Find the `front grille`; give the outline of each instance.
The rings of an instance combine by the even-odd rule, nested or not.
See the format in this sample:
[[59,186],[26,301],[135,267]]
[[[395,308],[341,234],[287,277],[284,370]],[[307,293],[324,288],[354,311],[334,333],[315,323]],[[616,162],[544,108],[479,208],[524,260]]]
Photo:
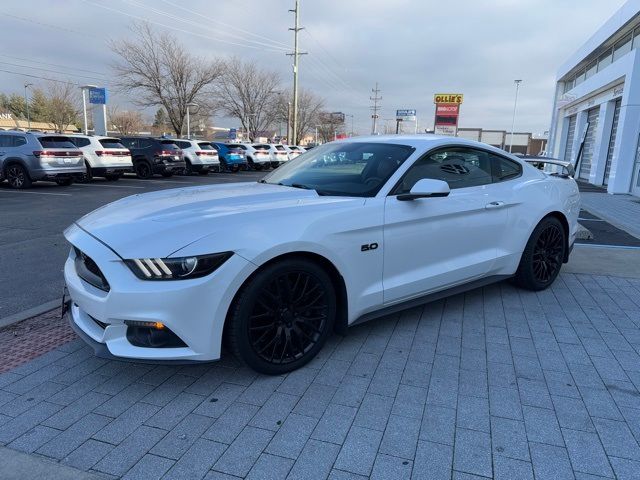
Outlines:
[[110,290],[110,286],[108,282],[95,261],[78,249],[79,248],[74,247],[76,257],[75,262],[76,271],[79,277],[88,283],[101,290],[107,292]]

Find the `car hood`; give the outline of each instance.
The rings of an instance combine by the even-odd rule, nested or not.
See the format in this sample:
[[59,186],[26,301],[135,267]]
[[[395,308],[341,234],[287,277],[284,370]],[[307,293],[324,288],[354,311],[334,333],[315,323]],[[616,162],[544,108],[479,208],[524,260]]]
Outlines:
[[184,247],[206,236],[218,233],[229,239],[242,234],[243,228],[256,222],[273,222],[283,218],[288,210],[312,209],[316,211],[324,205],[357,202],[362,204],[364,199],[319,196],[315,191],[253,182],[164,190],[130,196],[104,206],[86,215],[76,222],[78,226],[105,244],[123,258],[167,257]]

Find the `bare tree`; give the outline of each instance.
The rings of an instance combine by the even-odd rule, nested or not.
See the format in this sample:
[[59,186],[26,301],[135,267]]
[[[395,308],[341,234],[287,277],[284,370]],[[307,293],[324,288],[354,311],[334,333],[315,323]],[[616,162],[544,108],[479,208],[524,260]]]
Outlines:
[[144,121],[140,112],[126,110],[120,111],[115,105],[109,109],[108,115],[110,122],[121,135],[128,135],[138,133],[144,128]]
[[225,70],[220,82],[216,98],[220,107],[226,114],[239,120],[244,130],[248,133],[251,140],[255,139],[258,132],[265,130],[273,124],[277,116],[277,103],[279,80],[277,73],[261,69],[252,62],[243,62],[235,57],[225,63]]
[[172,35],[166,32],[156,33],[148,23],[134,23],[131,28],[136,38],[111,42],[111,48],[121,61],[114,65],[117,87],[123,91],[130,92],[135,95],[134,102],[143,107],[163,107],[176,134],[180,135],[186,122],[187,104],[197,103],[201,109],[212,112],[213,106],[209,100],[212,84],[220,77],[222,70],[220,62],[207,60],[190,54],[182,44]]
[[[324,106],[324,100],[306,89],[300,89],[298,96],[298,139],[286,139],[291,145],[298,145],[303,137],[312,132],[316,126],[320,121],[320,114]],[[291,100],[291,95],[281,95],[277,104],[277,120],[286,123],[289,115]]]
[[80,100],[79,91],[76,86],[70,83],[60,82],[50,82],[45,89],[46,102],[46,106],[42,116],[44,121],[51,123],[57,132],[64,132],[69,125],[73,125],[77,122],[80,111]]
[[325,112],[319,112],[318,117],[319,121],[318,132],[320,139],[323,143],[333,141],[337,132],[341,130],[344,126],[344,115],[335,113]]

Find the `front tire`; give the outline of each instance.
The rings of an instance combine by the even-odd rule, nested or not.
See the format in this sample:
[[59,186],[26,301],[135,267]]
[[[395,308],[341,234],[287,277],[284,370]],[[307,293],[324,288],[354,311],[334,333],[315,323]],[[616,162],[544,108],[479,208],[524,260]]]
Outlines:
[[314,358],[326,341],[332,330],[336,315],[336,294],[330,277],[321,267],[311,261],[291,259],[272,264],[260,271],[243,287],[231,308],[227,324],[227,332],[230,346],[235,355],[253,369],[263,374],[278,375],[300,368]]
[[545,289],[553,283],[558,275],[565,257],[567,241],[564,226],[556,217],[545,217],[536,227],[532,233],[523,252],[519,266],[514,279],[515,284],[526,289],[536,291]]
[[25,167],[21,165],[16,163],[8,166],[5,171],[5,176],[7,180],[10,187],[16,189],[26,189],[31,187],[32,181]]

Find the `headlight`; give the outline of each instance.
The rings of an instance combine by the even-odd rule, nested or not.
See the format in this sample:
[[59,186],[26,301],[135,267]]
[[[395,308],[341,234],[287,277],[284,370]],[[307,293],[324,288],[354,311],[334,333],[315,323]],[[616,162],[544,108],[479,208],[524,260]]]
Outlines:
[[145,280],[174,280],[199,278],[208,275],[214,271],[228,259],[232,256],[233,251],[215,254],[175,258],[154,258],[128,259],[124,261],[138,278]]

